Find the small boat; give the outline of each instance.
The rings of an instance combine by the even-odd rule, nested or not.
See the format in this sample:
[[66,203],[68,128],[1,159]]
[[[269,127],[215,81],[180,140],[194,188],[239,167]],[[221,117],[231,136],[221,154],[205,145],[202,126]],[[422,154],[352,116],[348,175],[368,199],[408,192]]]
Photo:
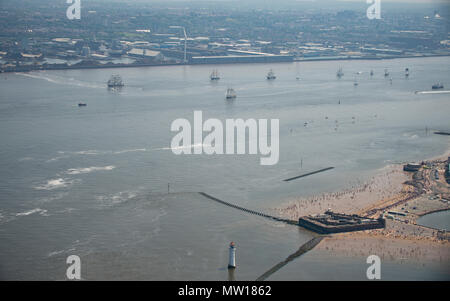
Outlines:
[[237,96],[235,90],[231,88],[228,88],[226,94],[226,99],[235,99]]
[[342,68],[339,68],[336,74],[337,77],[340,78],[344,75],[343,70],[342,72]]
[[272,69],[270,69],[266,77],[268,81],[269,80],[273,80],[277,78],[276,77]]
[[374,74],[373,70],[370,71],[370,76],[373,76]]
[[385,69],[384,72],[384,76],[387,77],[389,76],[389,72],[388,69]]
[[432,84],[432,89],[434,90],[443,89],[444,87],[442,83],[437,83],[433,85]]
[[220,77],[217,69],[214,69],[210,75],[210,80],[212,81],[216,81],[220,79]]
[[124,84],[120,76],[118,75],[112,75],[110,79],[108,80],[107,85],[109,88],[122,87],[124,86]]
[[78,103],[79,108],[80,107],[84,107],[88,105],[85,103]]
[[406,68],[405,71],[405,77],[409,77],[409,68]]

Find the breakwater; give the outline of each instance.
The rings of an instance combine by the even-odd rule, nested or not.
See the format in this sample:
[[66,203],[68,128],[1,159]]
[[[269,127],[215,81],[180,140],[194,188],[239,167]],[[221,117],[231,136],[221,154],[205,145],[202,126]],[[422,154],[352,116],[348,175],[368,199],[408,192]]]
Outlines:
[[222,204],[251,214],[256,215],[274,220],[276,221],[283,222],[290,224],[297,224],[297,222],[295,221],[290,220],[277,217],[273,216],[260,212],[242,207],[225,201],[219,199],[208,194],[204,192],[199,192],[199,194],[209,199]]
[[280,262],[274,266],[262,275],[255,280],[258,281],[263,281],[287,264],[291,261],[311,250],[325,237],[323,236],[319,236],[313,238],[304,244],[294,253],[288,256],[285,260]]
[[288,182],[294,180],[304,177],[308,176],[322,172],[327,171],[335,168],[333,167],[328,167],[319,170],[307,173],[297,176],[293,177],[283,180],[284,181]]

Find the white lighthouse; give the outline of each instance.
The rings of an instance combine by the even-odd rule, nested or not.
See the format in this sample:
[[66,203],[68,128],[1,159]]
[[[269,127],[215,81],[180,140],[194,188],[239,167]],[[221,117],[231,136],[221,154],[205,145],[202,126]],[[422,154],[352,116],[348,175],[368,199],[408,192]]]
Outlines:
[[236,250],[235,243],[233,242],[230,243],[229,252],[229,260],[228,269],[235,269],[236,267],[236,260],[235,262]]

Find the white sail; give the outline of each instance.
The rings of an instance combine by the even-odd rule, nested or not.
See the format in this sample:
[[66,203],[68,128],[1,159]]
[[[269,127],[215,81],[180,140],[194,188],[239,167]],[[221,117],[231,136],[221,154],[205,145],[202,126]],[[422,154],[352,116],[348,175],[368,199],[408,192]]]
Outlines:
[[219,80],[220,78],[219,74],[217,69],[214,69],[210,75],[210,79],[213,80]]
[[229,99],[233,99],[237,97],[235,96],[237,96],[235,91],[233,90],[235,89],[229,88],[227,89],[226,98]]

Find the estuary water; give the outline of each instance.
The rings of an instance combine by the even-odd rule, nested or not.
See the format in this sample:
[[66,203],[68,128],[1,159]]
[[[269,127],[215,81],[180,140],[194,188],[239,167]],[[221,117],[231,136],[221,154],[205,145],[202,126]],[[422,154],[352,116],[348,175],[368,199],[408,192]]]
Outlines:
[[[363,182],[387,165],[398,162],[417,161],[444,153],[450,142],[446,136],[433,135],[434,130],[449,131],[450,94],[417,94],[413,92],[430,90],[433,83],[440,82],[450,88],[450,57],[370,61],[343,61],[205,66],[175,66],[111,69],[44,71],[0,75],[0,279],[66,279],[66,257],[73,254],[81,257],[83,279],[196,280],[227,280],[228,243],[235,240],[237,246],[236,280],[253,280],[294,252],[313,236],[308,231],[247,214],[211,201],[197,194],[202,191],[228,202],[251,209],[267,212],[293,197],[336,191]],[[170,130],[172,121],[181,117],[193,121],[194,110],[202,110],[204,119],[280,119],[280,158],[277,165],[260,166],[260,155],[174,155],[170,148],[172,138],[176,133]],[[105,85],[111,74],[121,74],[126,86],[119,91],[108,90]],[[305,277],[327,278],[329,265],[320,266],[312,259],[304,267],[316,266],[314,274],[302,272]],[[281,181],[286,178],[330,166],[336,169],[289,182]],[[365,274],[350,268],[342,268],[343,278],[356,279]],[[281,271],[274,279],[299,280],[300,276]],[[227,87],[232,87],[238,95],[234,101],[224,100]],[[209,75],[213,68],[218,68],[221,78],[218,82],[209,82]],[[420,280],[423,274],[440,275],[440,271],[426,270],[413,276]],[[272,68],[278,78],[268,82],[264,76]],[[344,77],[337,80],[335,71],[343,67]],[[392,82],[383,76],[385,67],[389,69]],[[350,260],[356,268],[361,265],[360,259]],[[313,255],[309,255],[294,262],[298,265]],[[410,68],[410,77],[404,77],[404,68]],[[87,107],[77,107],[80,102],[86,103]]]

